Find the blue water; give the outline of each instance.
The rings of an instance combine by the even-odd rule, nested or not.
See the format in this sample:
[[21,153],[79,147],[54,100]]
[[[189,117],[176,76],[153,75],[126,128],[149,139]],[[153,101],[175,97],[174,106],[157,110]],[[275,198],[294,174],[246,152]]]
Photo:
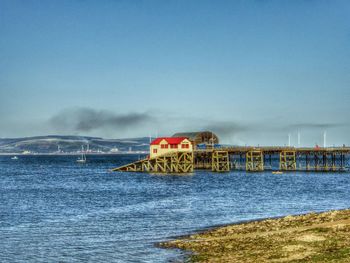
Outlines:
[[165,262],[183,260],[183,252],[176,250],[168,250],[155,247],[154,243],[215,225],[260,218],[344,208],[350,207],[350,173],[288,173],[281,175],[274,175],[269,172],[263,173],[255,173],[235,172],[219,174],[203,171],[198,171],[190,175],[155,175],[136,173],[111,173],[107,169],[135,160],[139,156],[88,156],[88,164],[75,164],[76,157],[50,156],[22,156],[17,161],[5,156],[0,157],[0,262]]

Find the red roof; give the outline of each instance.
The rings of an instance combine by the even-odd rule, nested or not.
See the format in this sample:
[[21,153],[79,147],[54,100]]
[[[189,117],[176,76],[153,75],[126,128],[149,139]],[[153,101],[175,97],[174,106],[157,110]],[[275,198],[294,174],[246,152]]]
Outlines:
[[169,144],[173,145],[177,145],[181,143],[184,140],[189,138],[186,137],[159,137],[161,138],[157,138],[151,142],[151,145],[159,145],[162,140],[164,140]]

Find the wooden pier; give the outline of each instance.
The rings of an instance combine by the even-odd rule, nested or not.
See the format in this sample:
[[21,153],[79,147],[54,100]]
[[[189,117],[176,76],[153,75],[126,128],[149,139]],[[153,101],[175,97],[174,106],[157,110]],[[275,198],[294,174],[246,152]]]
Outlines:
[[[221,148],[201,149],[197,149],[192,152],[175,152],[153,158],[149,158],[141,160],[113,169],[113,171],[143,172],[158,173],[191,173],[195,169],[207,169],[216,172],[227,172],[233,170],[244,170],[248,172],[259,172],[269,170],[274,171],[315,171],[330,172],[349,171],[349,165],[350,147],[339,147],[325,148],[321,147],[311,148],[279,147],[219,147]],[[276,162],[278,162],[277,168],[276,166]]]
[[[196,150],[194,153],[195,169],[211,169],[217,172],[231,170],[245,170],[249,172],[256,172],[268,170],[291,171],[324,171],[328,172],[345,171],[349,169],[349,163],[350,147],[340,147],[324,148],[320,147],[314,148],[275,147],[222,147],[218,149]],[[225,166],[216,164],[228,161],[229,165],[229,169]],[[273,163],[278,158],[278,166],[274,168]],[[213,160],[210,164],[210,156],[213,156]]]

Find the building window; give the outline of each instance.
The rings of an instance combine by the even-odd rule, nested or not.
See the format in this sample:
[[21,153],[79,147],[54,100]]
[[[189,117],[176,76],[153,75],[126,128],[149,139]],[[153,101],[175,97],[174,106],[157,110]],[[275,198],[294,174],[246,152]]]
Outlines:
[[178,148],[178,145],[173,144],[169,146],[171,147],[170,148],[174,149]]
[[161,149],[167,149],[168,147],[168,145],[166,144],[161,144]]
[[185,149],[185,148],[189,148],[189,144],[182,144],[182,148]]
[[157,149],[153,149],[153,153],[157,153]]

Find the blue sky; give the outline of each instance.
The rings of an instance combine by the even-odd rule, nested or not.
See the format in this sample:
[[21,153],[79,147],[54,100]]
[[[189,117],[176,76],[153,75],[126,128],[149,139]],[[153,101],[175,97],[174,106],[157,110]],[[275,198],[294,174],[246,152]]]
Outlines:
[[323,131],[327,131],[328,144],[350,144],[350,123],[348,118],[350,97],[350,1],[271,1],[267,0],[255,1],[158,1],[154,0],[144,1],[32,1],[0,0],[0,108],[1,114],[0,137],[10,137],[49,134],[70,134],[91,135],[112,138],[161,134],[168,135],[178,131],[190,130],[213,129],[228,143],[241,144],[281,145],[287,143],[288,133],[292,133],[292,143],[296,142],[296,132],[301,131],[303,145],[322,144]]

